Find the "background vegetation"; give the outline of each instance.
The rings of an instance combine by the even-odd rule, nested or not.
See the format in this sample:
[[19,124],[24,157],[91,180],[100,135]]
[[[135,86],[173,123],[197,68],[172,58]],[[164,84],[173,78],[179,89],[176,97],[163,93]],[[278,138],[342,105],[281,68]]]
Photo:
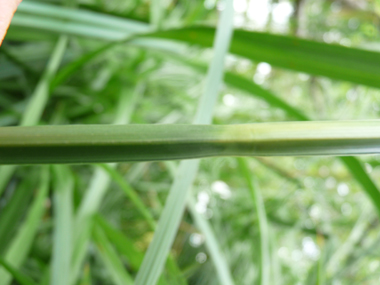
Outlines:
[[[380,181],[380,156],[367,156],[358,158],[312,157],[241,158],[229,157],[210,158],[180,163],[176,161],[108,164],[104,165],[5,166],[0,167],[0,284],[152,284],[172,284],[378,284],[380,280],[379,231],[380,194],[377,185]],[[15,16],[0,52],[0,126],[79,124],[172,124],[209,123],[224,124],[305,120],[343,120],[376,119],[380,111],[379,91],[380,79],[379,31],[380,1],[322,0],[275,1],[271,0],[198,1],[192,0],[111,0],[24,1]],[[225,68],[224,83],[220,83],[224,64]],[[214,43],[215,26],[220,34]],[[294,37],[300,37],[312,41],[299,41]],[[209,102],[207,98],[215,98],[216,104]],[[233,38],[228,36],[234,26]]]

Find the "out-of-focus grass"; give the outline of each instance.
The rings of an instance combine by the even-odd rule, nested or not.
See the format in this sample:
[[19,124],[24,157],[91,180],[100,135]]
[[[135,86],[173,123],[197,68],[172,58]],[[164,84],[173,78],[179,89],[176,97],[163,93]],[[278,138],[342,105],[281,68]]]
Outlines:
[[[322,284],[332,282],[377,284],[378,227],[379,193],[376,183],[380,176],[376,156],[359,158],[269,158],[253,161],[242,171],[235,158],[225,157],[203,159],[195,176],[185,170],[182,177],[192,185],[193,201],[183,217],[173,210],[184,210],[186,193],[178,191],[178,198],[170,202],[167,195],[178,165],[174,162],[122,163],[105,167],[84,165],[54,166],[55,172],[41,166],[0,167],[0,196],[0,284],[10,284],[12,278],[21,284],[42,284],[57,283],[86,284],[133,283],[154,234],[155,221],[166,217],[177,218],[177,223],[166,222],[173,232],[162,234],[173,240],[158,250],[172,248],[165,266],[166,254],[159,255],[163,269],[153,272],[160,284],[207,284],[230,283],[244,284],[265,283],[270,268],[269,284]],[[307,41],[287,36],[294,33],[289,20],[279,23],[279,11],[292,10],[286,1],[271,3],[269,11],[261,10],[260,15],[267,16],[264,24],[259,23],[259,15],[252,13],[263,8],[244,1],[234,1],[234,24],[236,29],[226,61],[225,86],[204,76],[213,57],[220,60],[209,67],[220,77],[224,56],[210,50],[215,32],[215,25],[224,7],[211,1],[89,1],[72,1],[69,9],[55,2],[25,0],[16,15],[0,53],[0,125],[91,124],[154,124],[159,122],[190,124],[201,92],[219,94],[212,122],[219,125],[296,120],[339,120],[376,119],[379,113],[378,91],[363,85],[378,87],[378,35],[375,22],[379,4],[371,1],[360,9],[323,1],[305,1],[302,10],[293,5],[292,21],[298,21],[298,31]],[[269,231],[263,230],[265,206]],[[137,281],[150,276],[142,268]],[[362,210],[369,215],[370,223],[363,223]],[[211,115],[212,107],[196,116]],[[262,203],[254,194],[260,188]],[[258,187],[248,187],[253,178]],[[57,246],[61,237],[66,246]],[[361,49],[346,48],[350,45]]]

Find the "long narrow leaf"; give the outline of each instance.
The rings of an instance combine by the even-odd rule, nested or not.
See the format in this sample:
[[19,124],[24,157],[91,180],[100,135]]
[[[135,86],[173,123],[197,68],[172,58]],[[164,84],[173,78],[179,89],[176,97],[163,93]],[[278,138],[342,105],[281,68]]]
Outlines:
[[133,189],[125,182],[123,177],[113,168],[108,165],[103,165],[99,166],[102,167],[115,182],[116,182],[126,195],[136,207],[139,212],[140,212],[147,222],[153,231],[156,227],[156,222],[151,214],[139,197],[135,190]]
[[273,231],[271,232],[270,230],[270,240],[269,240],[271,252],[270,261],[271,259],[271,273],[272,271],[271,278],[272,282],[271,284],[275,285],[279,285],[283,284],[282,281],[283,280],[281,272],[281,266],[278,254],[276,239],[275,235]]
[[33,193],[33,189],[35,186],[34,180],[35,172],[32,172],[29,176],[25,177],[23,181],[15,188],[11,197],[4,207],[0,210],[0,253],[2,253],[8,248],[9,244],[13,237],[19,225],[27,210],[28,204],[29,206]]
[[[68,38],[65,36],[61,36],[56,45],[46,68],[43,75],[37,85],[32,95],[29,103],[25,111],[22,116],[20,124],[22,126],[29,126],[37,124],[41,117],[49,96],[49,86],[52,79],[58,68],[61,61],[67,44]],[[15,166],[5,166],[1,165],[0,168],[0,196],[3,191],[6,185],[12,176],[16,168]]]
[[33,93],[25,111],[23,114],[20,124],[22,126],[27,126],[36,125],[39,121],[42,115],[45,106],[46,106],[49,96],[49,87],[50,83],[55,75],[60,64],[65,51],[68,40],[68,36],[61,36],[58,41],[50,60],[44,72]]
[[[375,52],[322,43],[286,36],[282,36],[256,32],[236,30],[231,45],[231,53],[259,62],[263,61],[282,68],[324,76],[335,79],[348,81],[379,88],[380,84],[378,79],[380,58],[380,54]],[[121,40],[129,36],[128,32],[117,29],[112,25],[108,26],[96,27],[89,24],[77,22],[73,19],[67,22],[63,20],[24,14],[20,13],[15,15],[11,25],[17,26],[32,27],[62,33],[91,37],[106,40]],[[144,36],[154,38],[171,39],[211,48],[215,28],[198,26],[151,33]],[[107,16],[99,14],[99,22],[103,22],[103,18]],[[145,30],[146,26],[140,29]],[[133,31],[138,32],[139,29]]]
[[99,253],[101,258],[109,272],[115,284],[120,285],[132,285],[133,281],[131,277],[126,270],[116,252],[104,233],[101,228],[95,226],[93,232],[93,237]]
[[187,205],[194,220],[199,229],[203,233],[206,238],[205,239],[206,246],[212,257],[212,261],[214,264],[217,271],[220,284],[234,284],[227,261],[219,247],[217,238],[215,236],[208,222],[198,212],[196,208],[196,203],[195,199],[191,196],[189,196]]
[[378,188],[373,181],[369,176],[365,170],[364,167],[358,159],[354,157],[341,157],[342,162],[344,163],[350,172],[353,177],[362,187],[370,198],[374,205],[377,211],[380,216],[380,193]]
[[[100,165],[108,174],[119,186],[135,206],[140,213],[144,218],[148,224],[151,230],[155,230],[157,225],[152,215],[144,204],[143,202],[135,191],[116,170],[108,165]],[[187,284],[181,273],[172,256],[170,254],[167,260],[167,269],[170,274],[171,282],[175,281],[179,284]],[[121,241],[119,240],[123,238],[121,236],[117,237],[117,241]],[[139,267],[143,259],[141,259],[138,266]],[[160,281],[163,282],[162,275]],[[116,233],[111,236],[115,237]],[[103,229],[104,227],[104,221],[103,223]],[[125,239],[124,241],[128,243]]]
[[139,268],[143,259],[143,254],[136,246],[132,240],[130,240],[122,233],[113,228],[104,218],[97,214],[94,218],[97,226],[101,228],[109,240],[122,255],[127,258],[130,266],[135,270]]
[[[105,194],[110,182],[109,176],[100,167],[96,167],[95,171],[88,190],[87,191],[85,196],[82,201],[75,219],[75,234],[74,238],[75,242],[73,259],[72,264],[72,282],[75,282],[84,259],[90,236],[92,223],[92,218],[98,209],[101,201]],[[122,89],[119,101],[119,107],[113,124],[125,124],[129,123],[133,111],[138,99],[141,95],[144,89],[144,84],[138,84],[133,92],[127,89]],[[116,167],[113,163],[110,167]]]
[[151,26],[158,29],[162,25],[163,15],[164,17],[165,7],[166,1],[158,0],[152,0],[150,6],[150,21]]
[[331,276],[335,275],[343,261],[350,253],[350,252],[354,251],[356,245],[366,232],[365,229],[369,226],[372,219],[373,213],[372,208],[368,206],[363,206],[362,212],[359,218],[355,224],[346,240],[342,243],[332,255],[328,261],[325,268],[327,275]]
[[281,99],[275,96],[269,91],[252,82],[252,81],[231,72],[225,72],[225,82],[229,85],[239,89],[246,92],[267,102],[271,106],[279,108],[283,110],[293,118],[302,121],[309,119],[304,115],[302,111],[299,110],[287,103]]
[[8,263],[3,259],[0,256],[0,265],[6,269],[12,276],[18,282],[22,285],[37,285],[30,278],[21,272],[20,272],[14,268]]
[[116,30],[122,31],[128,33],[135,32],[143,32],[148,31],[147,24],[132,20],[103,14],[85,10],[81,9],[75,9],[43,3],[31,1],[24,1],[19,5],[18,9],[18,13],[22,12],[23,13],[54,18],[56,19],[71,20],[77,22],[86,23],[86,24],[98,27],[107,27]]
[[70,170],[67,166],[59,165],[53,166],[53,171],[55,175],[54,200],[53,207],[54,205],[54,225],[55,225],[53,237],[52,271],[51,284],[58,285],[60,284],[65,285],[70,283],[71,270],[70,272],[72,249],[72,202],[73,180],[71,176]]
[[[41,175],[41,180],[37,195],[30,209],[27,217],[23,224],[20,228],[18,232],[3,258],[12,266],[16,269],[20,267],[27,256],[29,252],[34,238],[37,231],[40,220],[44,211],[45,200],[47,196],[49,187],[49,171],[47,167],[43,167]],[[11,275],[3,269],[0,269],[0,285],[8,285],[11,280]]]
[[[293,37],[274,35],[266,33],[255,32],[240,30],[236,30],[231,45],[230,52],[237,55],[259,62],[266,62],[279,67],[311,74],[324,76],[335,79],[343,80],[379,88],[380,86],[379,78],[380,70],[380,53],[364,50],[335,45],[326,44]],[[215,28],[205,27],[190,27],[181,29],[158,32],[146,36],[156,37],[181,41],[206,47],[212,47],[212,39],[215,32]]]
[[51,83],[50,89],[53,90],[59,85],[65,81],[68,77],[72,75],[82,66],[86,63],[93,59],[97,56],[102,54],[116,45],[117,43],[111,42],[113,43],[108,43],[101,47],[91,52],[87,53],[63,67],[57,74]]
[[[267,102],[271,106],[279,108],[283,110],[291,117],[301,121],[310,120],[302,112],[276,96],[269,91],[256,84],[252,81],[242,76],[229,71],[225,71],[224,78],[225,83],[232,87],[248,93],[249,95],[257,97]],[[177,54],[165,52],[160,53],[168,60],[180,63],[196,71],[201,73],[205,73],[207,69],[207,66],[199,62],[195,62],[194,60],[189,60]]]
[[[209,254],[217,272],[217,275],[221,284],[234,284],[229,268],[228,263],[219,245],[216,237],[209,222],[197,211],[196,206],[196,202],[193,196],[189,195],[187,202],[187,207],[196,224],[198,228],[205,238],[205,243]],[[164,162],[169,171],[172,177],[175,178],[176,170],[175,164],[172,162]]]
[[32,15],[20,13],[16,13],[12,20],[11,25],[45,30],[58,33],[62,33],[71,35],[76,36],[81,36],[104,40],[111,41],[121,40],[127,37],[130,33],[112,29],[106,27],[102,27],[90,25],[85,23],[81,23],[72,21],[67,21],[63,19],[56,19],[45,17],[41,17],[36,15]]
[[[137,248],[133,241],[129,239],[122,233],[114,228],[103,218],[99,215],[95,215],[95,220],[96,224],[102,229],[109,240],[115,247],[119,253],[125,257],[129,261],[129,265],[135,270],[138,270],[143,260],[143,252]],[[163,275],[162,275],[157,284],[187,284],[186,280],[182,277],[177,266],[171,256],[169,256],[166,266],[171,275],[169,277],[167,283]]]
[[[194,160],[190,161],[181,161],[178,171],[173,183],[164,209],[162,213],[153,239],[144,258],[142,265],[136,277],[136,285],[155,284],[162,270],[167,255],[173,242],[183,213],[185,208],[187,194],[195,178],[199,164],[199,160]],[[233,4],[231,0],[225,1],[225,8],[223,11],[219,22],[214,44],[214,56],[207,74],[206,83],[203,95],[200,100],[195,118],[193,123],[200,124],[207,124],[212,122],[212,111],[217,100],[218,92],[222,82],[223,76],[224,59],[228,49],[233,29]]]
[[238,161],[241,171],[248,185],[248,186],[256,212],[260,234],[260,267],[259,284],[264,285],[270,284],[270,257],[269,244],[270,240],[267,220],[264,202],[262,198],[261,194],[254,182],[251,175],[248,165],[247,161],[243,158],[239,158]]

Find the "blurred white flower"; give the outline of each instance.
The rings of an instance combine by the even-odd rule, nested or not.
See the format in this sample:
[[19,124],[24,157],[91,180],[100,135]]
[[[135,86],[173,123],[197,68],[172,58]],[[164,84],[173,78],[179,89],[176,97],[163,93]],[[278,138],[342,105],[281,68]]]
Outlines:
[[226,200],[227,199],[231,198],[231,191],[229,187],[225,182],[219,180],[214,182],[213,182],[211,186],[211,190],[219,195],[221,198]]
[[314,243],[313,239],[309,237],[305,237],[302,241],[302,246],[304,254],[310,258],[314,260],[318,260],[320,253],[320,251],[316,244]]
[[257,72],[261,74],[262,75],[266,76],[269,75],[272,69],[271,65],[265,62],[262,62],[257,65]]
[[195,259],[196,259],[197,262],[202,264],[203,263],[207,260],[207,255],[203,252],[201,252],[197,254]]
[[203,244],[204,240],[204,236],[198,233],[194,233],[190,235],[189,242],[192,247],[198,247]]
[[231,94],[227,94],[223,96],[223,103],[227,106],[233,106],[235,104],[236,100],[235,96]]
[[258,25],[258,28],[264,28],[268,20],[271,7],[270,6],[269,0],[251,0],[249,3],[249,8],[248,6],[247,14],[248,18],[256,24]]
[[234,0],[233,4],[235,12],[238,13],[243,13],[247,10],[248,4],[247,5],[247,0]]
[[199,193],[198,192],[197,198],[197,202],[195,206],[195,210],[196,209],[198,213],[203,214],[205,214],[207,211],[207,207],[210,200],[209,194],[203,191]]
[[272,14],[273,18],[274,22],[275,22],[279,24],[286,24],[288,21],[293,12],[293,7],[291,3],[287,2],[281,2],[277,4],[274,4],[273,7]]
[[348,185],[345,183],[339,183],[338,188],[337,186],[337,191],[339,195],[343,197],[348,195],[350,191]]

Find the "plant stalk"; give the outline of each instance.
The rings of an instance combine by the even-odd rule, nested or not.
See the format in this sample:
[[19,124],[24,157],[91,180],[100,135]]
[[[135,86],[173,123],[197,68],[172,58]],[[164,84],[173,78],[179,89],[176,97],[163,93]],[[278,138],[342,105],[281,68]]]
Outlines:
[[148,161],[186,159],[219,156],[304,156],[327,155],[342,156],[351,155],[374,154],[380,153],[380,122],[376,120],[365,121],[295,122],[247,124],[239,125],[88,125],[5,127],[0,128],[0,164],[88,163],[132,161]]

